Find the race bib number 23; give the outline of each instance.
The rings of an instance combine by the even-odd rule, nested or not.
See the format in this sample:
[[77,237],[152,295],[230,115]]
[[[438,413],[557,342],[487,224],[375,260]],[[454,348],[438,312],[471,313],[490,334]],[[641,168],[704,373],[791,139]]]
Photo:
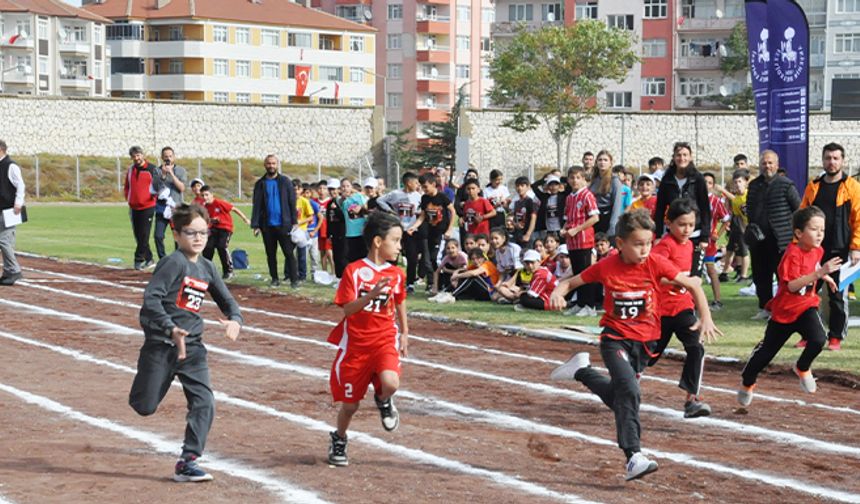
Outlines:
[[185,275],[177,297],[177,306],[182,309],[196,313],[200,311],[206,293],[208,289],[208,283]]

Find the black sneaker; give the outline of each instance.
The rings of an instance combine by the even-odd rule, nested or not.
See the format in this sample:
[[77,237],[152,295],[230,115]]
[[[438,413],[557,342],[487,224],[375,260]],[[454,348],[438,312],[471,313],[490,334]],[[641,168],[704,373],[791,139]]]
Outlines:
[[393,403],[393,398],[390,398],[384,402],[380,401],[378,397],[374,396],[375,403],[380,412],[382,424],[385,430],[390,432],[396,430],[399,425],[399,413]]
[[196,460],[198,457],[191,455],[186,458],[181,458],[176,462],[173,480],[179,482],[196,482],[211,481],[213,477],[200,468]]
[[686,401],[684,407],[684,418],[694,418],[708,416],[711,414],[711,409],[709,405],[696,398]]
[[280,281],[277,279],[272,279],[269,284],[270,287],[279,287],[280,285]]
[[141,270],[146,270],[151,268],[155,268],[156,263],[151,259],[146,261],[141,265]]
[[0,278],[0,285],[11,286],[15,284],[15,282],[22,278],[22,272],[18,271],[20,272],[5,274]]
[[292,282],[291,282],[290,286],[292,289],[296,289],[300,288],[303,284],[303,282],[299,280],[300,281]]
[[718,280],[721,282],[727,282],[729,281],[729,277],[727,273],[720,273],[718,277]]
[[348,440],[346,437],[342,438],[338,435],[336,431],[330,431],[331,443],[328,455],[328,463],[335,466],[347,466],[348,464],[347,448]]
[[223,280],[229,280],[234,278],[235,276],[234,272],[230,272],[223,274],[222,277]]
[[412,294],[414,294],[415,289],[414,286],[415,285],[409,284],[411,285],[407,285],[406,290],[407,295]]

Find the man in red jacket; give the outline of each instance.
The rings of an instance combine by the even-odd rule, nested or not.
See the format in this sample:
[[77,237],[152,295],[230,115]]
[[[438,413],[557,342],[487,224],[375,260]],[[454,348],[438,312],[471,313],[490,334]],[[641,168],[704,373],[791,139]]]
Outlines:
[[129,154],[133,163],[126,175],[124,187],[124,194],[130,208],[130,215],[133,232],[136,242],[136,247],[134,255],[134,268],[139,271],[154,266],[152,253],[149,242],[156,203],[158,188],[153,185],[158,183],[155,177],[155,166],[146,160],[142,148],[138,146],[134,146],[129,149]]

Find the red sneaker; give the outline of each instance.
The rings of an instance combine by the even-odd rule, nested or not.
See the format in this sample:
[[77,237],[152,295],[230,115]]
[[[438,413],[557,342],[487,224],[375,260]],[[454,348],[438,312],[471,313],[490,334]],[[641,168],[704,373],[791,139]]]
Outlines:
[[842,341],[837,338],[830,338],[829,341],[828,346],[828,350],[833,351],[840,351],[841,349],[841,342]]
[[801,349],[806,348],[807,344],[806,340],[802,339],[799,341],[794,346],[794,348],[798,348]]

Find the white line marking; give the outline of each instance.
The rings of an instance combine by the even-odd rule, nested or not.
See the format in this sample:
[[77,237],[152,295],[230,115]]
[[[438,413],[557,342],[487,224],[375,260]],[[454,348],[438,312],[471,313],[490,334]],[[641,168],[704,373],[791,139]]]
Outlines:
[[[453,342],[430,337],[421,336],[410,334],[411,338],[417,341],[423,341],[435,344],[513,358],[558,365],[562,364],[564,360],[549,359],[530,355],[504,351],[481,346]],[[786,398],[765,394],[757,393],[756,400],[820,409],[827,411],[856,415],[860,416],[860,410],[847,407],[840,407],[798,399]],[[115,283],[89,277],[83,277],[45,270],[31,268],[23,269],[40,273],[58,276],[77,281],[79,279],[88,283],[94,283],[142,293],[144,289],[119,285]],[[315,319],[288,314],[276,313],[249,307],[242,307],[242,311],[278,318],[296,320],[313,324],[333,327],[337,324],[331,321]],[[737,392],[736,390],[713,386],[703,385],[702,390],[734,396]],[[676,380],[645,374],[641,379],[671,385],[677,385]],[[92,297],[87,298],[106,303],[108,300]],[[48,287],[33,285],[29,286],[51,291]],[[53,291],[69,295],[68,291],[58,290]],[[86,296],[75,292],[74,296]],[[605,368],[595,367],[605,372]],[[25,280],[18,283],[26,285]],[[213,302],[206,300],[207,305]]]
[[[465,416],[472,420],[488,424],[498,428],[507,428],[519,431],[557,436],[582,441],[601,446],[614,448],[616,444],[612,441],[571,430],[548,425],[521,418],[502,412],[476,408],[402,390],[396,394],[401,398],[434,405],[433,414],[452,417]],[[791,479],[747,469],[740,469],[697,459],[688,454],[647,449],[646,453],[689,466],[759,482],[768,485],[787,488],[800,492],[846,502],[860,502],[860,496]],[[132,374],[134,369],[75,350],[0,331],[0,336],[11,340],[49,350],[84,362],[91,363]],[[315,378],[328,379],[328,373],[314,368],[275,361],[265,358],[245,355],[238,352],[227,352],[223,354],[239,354],[236,358],[257,366],[262,366],[294,372]],[[217,400],[244,408],[248,408],[295,422],[295,416],[271,408],[216,392]],[[386,449],[390,444],[380,448]]]
[[[11,501],[4,497],[5,496],[0,495],[0,504],[15,504],[15,503]],[[0,486],[2,486],[1,484]]]
[[[594,504],[575,495],[557,492],[503,473],[479,468],[454,460],[449,459],[416,449],[394,444],[382,439],[364,433],[350,430],[350,439],[361,441],[375,448],[402,456],[414,462],[424,463],[462,474],[484,478],[503,486],[511,487],[532,495],[552,498],[566,502],[586,504]],[[307,429],[329,433],[333,427],[323,422],[304,416],[281,411],[267,406],[231,396],[225,393],[214,391],[216,401],[252,410],[283,419]],[[80,361],[100,365],[135,375],[136,370],[128,366],[101,359],[79,351],[33,340],[0,330],[0,337],[39,347],[72,357]],[[214,348],[207,345],[207,350],[232,356],[239,360],[260,365],[262,358],[244,355],[240,353]],[[314,377],[328,379],[328,374],[317,370],[312,370]],[[294,369],[280,368],[298,372],[306,372],[310,369],[297,365]],[[175,447],[172,443],[167,451],[175,453]],[[181,387],[179,383],[174,382],[172,386]]]
[[[46,397],[37,395],[0,382],[0,390],[41,408],[102,430],[106,430],[148,445],[157,452],[176,455],[176,444],[156,434],[126,426],[102,417],[96,417],[78,411]],[[262,470],[251,468],[240,462],[210,454],[206,455],[205,462],[201,459],[202,466],[259,484],[269,491],[274,493],[286,501],[313,504],[326,502],[313,493],[297,487]]]

